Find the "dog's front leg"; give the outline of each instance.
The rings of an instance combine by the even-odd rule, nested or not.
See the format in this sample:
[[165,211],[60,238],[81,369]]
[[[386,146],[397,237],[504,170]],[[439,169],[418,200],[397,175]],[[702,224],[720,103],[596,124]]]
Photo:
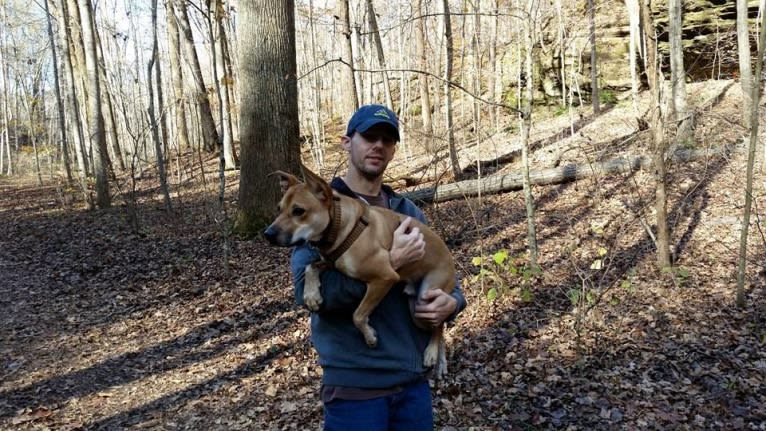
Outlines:
[[369,325],[369,317],[372,312],[383,299],[392,286],[397,280],[376,279],[367,283],[367,289],[364,297],[355,311],[353,315],[353,321],[355,325],[362,333],[369,347],[375,347],[377,343],[376,331]]
[[323,301],[320,290],[320,280],[319,275],[321,271],[320,265],[314,264],[310,264],[305,268],[304,275],[304,292],[303,297],[305,305],[312,311],[317,311],[319,308]]

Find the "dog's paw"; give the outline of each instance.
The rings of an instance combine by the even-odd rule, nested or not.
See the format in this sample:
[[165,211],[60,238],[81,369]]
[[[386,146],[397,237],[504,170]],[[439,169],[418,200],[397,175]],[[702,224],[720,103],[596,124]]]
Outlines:
[[442,380],[447,374],[447,365],[446,360],[442,360],[441,358],[437,362],[434,368],[434,378],[437,380]]
[[317,292],[312,292],[306,291],[304,294],[304,302],[307,307],[312,311],[318,311],[323,301],[321,294]]
[[367,345],[371,348],[373,348],[377,346],[377,337],[376,332],[373,328],[369,327],[368,326],[368,330],[364,334]]
[[439,349],[438,344],[434,346],[432,342],[427,347],[424,353],[424,358],[423,365],[428,368],[432,367],[437,364],[439,357]]

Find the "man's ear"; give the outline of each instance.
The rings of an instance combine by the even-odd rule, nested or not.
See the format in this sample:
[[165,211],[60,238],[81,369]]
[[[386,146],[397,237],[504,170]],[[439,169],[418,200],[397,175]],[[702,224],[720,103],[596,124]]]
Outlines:
[[324,202],[328,207],[332,198],[332,190],[327,182],[302,164],[301,165],[301,169],[308,188],[319,200]]
[[268,177],[277,176],[279,177],[280,185],[281,192],[284,194],[289,188],[299,183],[299,180],[294,175],[278,170],[267,175]]
[[343,135],[341,138],[340,144],[343,149],[347,151],[351,150],[350,149],[351,143],[351,137]]

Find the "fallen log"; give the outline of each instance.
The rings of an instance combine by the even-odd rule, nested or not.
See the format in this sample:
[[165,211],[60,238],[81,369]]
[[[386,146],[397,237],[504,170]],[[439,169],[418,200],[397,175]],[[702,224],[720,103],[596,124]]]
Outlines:
[[[479,194],[490,194],[523,189],[523,178],[520,172],[494,175],[485,178],[468,180],[417,190],[402,194],[415,202],[441,202],[464,197],[475,196]],[[649,168],[652,164],[650,156],[637,156],[628,158],[619,158],[601,162],[565,165],[557,167],[530,171],[530,182],[534,185],[560,184],[599,174],[626,173]],[[672,162],[684,162],[726,153],[735,149],[742,149],[735,145],[701,150],[678,150],[671,159]]]

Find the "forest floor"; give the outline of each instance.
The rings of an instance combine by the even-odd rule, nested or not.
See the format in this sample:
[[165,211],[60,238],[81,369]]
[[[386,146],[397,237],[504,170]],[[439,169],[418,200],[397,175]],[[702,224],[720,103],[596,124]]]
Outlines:
[[[447,331],[450,375],[433,389],[437,430],[671,430],[766,430],[766,240],[764,236],[766,175],[756,172],[744,309],[735,307],[736,271],[744,195],[746,156],[741,145],[731,151],[670,167],[669,205],[675,270],[664,273],[655,269],[655,247],[647,226],[652,225],[653,182],[648,171],[593,177],[563,184],[534,187],[541,273],[524,278],[526,223],[523,193],[517,192],[449,201],[424,207],[436,230],[446,238],[456,258],[469,306]],[[239,430],[320,429],[323,415],[318,393],[321,372],[309,339],[308,313],[294,304],[286,250],[269,247],[263,241],[232,238],[226,274],[216,205],[215,160],[210,160],[208,186],[176,189],[174,215],[164,213],[154,177],[148,171],[136,185],[137,207],[131,212],[118,197],[112,209],[88,211],[71,191],[53,183],[38,187],[33,179],[0,178],[0,429],[52,430]],[[568,116],[554,117],[535,128],[535,163],[579,163],[647,153],[649,133],[640,131],[626,100],[596,118],[580,113],[577,134],[567,137]],[[737,144],[746,132],[738,122],[741,101],[736,84],[715,82],[696,84],[690,94],[720,91],[723,97],[696,101],[696,146],[702,148]],[[488,266],[501,282],[475,280],[474,257],[491,254],[505,248],[519,272]],[[512,140],[495,137],[492,151],[476,149],[483,156],[511,151]],[[228,173],[227,201],[232,215],[237,192],[237,172]],[[518,164],[496,165],[496,171],[518,171]],[[493,286],[500,294],[491,302],[486,295]]]

